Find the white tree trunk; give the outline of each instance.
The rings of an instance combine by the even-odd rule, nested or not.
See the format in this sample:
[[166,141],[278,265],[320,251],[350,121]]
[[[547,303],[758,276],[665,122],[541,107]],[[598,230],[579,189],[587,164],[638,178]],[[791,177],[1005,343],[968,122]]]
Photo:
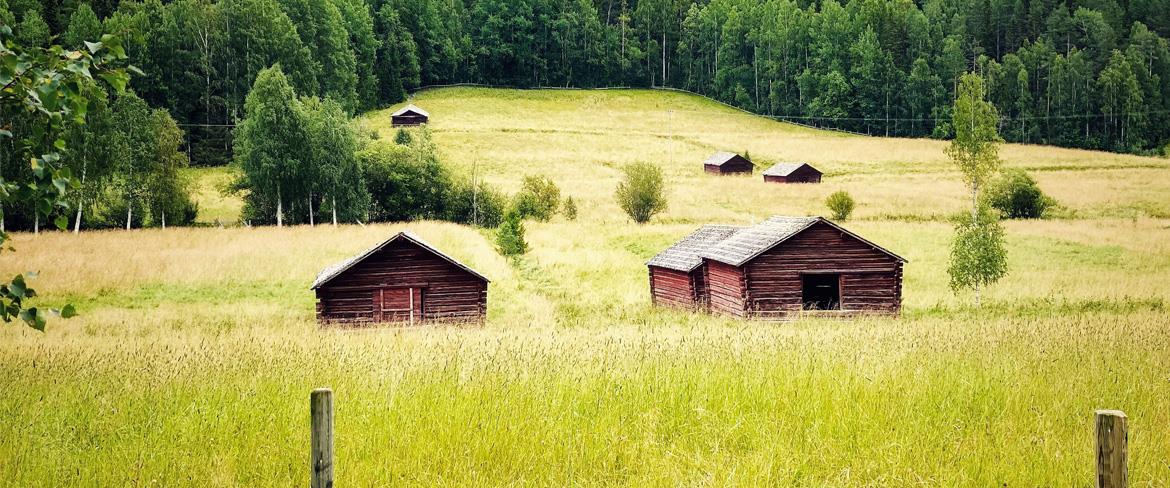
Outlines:
[[165,211],[161,211],[163,212],[160,212],[161,216],[161,225],[162,229],[166,229],[166,220]]
[[310,196],[308,199],[308,206],[309,222],[311,227],[315,226],[312,197]]
[[39,235],[39,213],[35,213],[35,211],[34,210],[35,215],[34,216],[34,233],[35,235]]
[[74,226],[74,233],[77,234],[79,233],[80,225],[82,217],[82,206],[80,201],[77,209]]
[[278,228],[283,226],[283,212],[281,196],[279,185],[277,187],[277,200],[276,219]]
[[336,204],[336,200],[335,196],[331,198],[332,221],[332,224],[335,228],[337,225],[337,217]]
[[130,230],[131,228],[132,216],[132,202],[128,202],[128,209],[125,229]]

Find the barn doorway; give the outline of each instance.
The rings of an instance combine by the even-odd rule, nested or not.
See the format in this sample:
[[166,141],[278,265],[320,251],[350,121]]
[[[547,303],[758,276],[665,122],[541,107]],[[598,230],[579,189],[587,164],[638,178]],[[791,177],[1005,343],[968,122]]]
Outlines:
[[375,319],[379,322],[387,322],[406,323],[412,325],[422,320],[424,307],[423,298],[423,289],[419,287],[387,287],[376,290],[373,295]]
[[802,296],[803,310],[840,310],[840,274],[803,274],[802,279]]

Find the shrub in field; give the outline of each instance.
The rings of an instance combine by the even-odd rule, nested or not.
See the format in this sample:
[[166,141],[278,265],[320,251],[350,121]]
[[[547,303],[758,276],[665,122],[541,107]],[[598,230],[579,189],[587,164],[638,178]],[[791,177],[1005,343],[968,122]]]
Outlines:
[[508,199],[502,192],[484,182],[480,182],[476,185],[462,181],[456,181],[451,190],[446,203],[447,207],[446,220],[463,224],[470,224],[488,228],[498,227],[502,222]]
[[619,205],[636,223],[644,223],[667,208],[667,202],[664,195],[664,178],[661,168],[653,164],[645,162],[636,162],[623,167],[624,179],[617,187],[616,198]]
[[412,138],[408,132],[404,129],[399,129],[396,134],[394,140],[394,144],[404,145],[408,145],[412,142]]
[[577,207],[573,198],[570,196],[565,199],[562,205],[563,213],[567,220],[576,220],[578,211],[577,212]]
[[521,218],[533,218],[540,221],[547,221],[556,214],[560,203],[560,191],[556,184],[549,178],[542,176],[525,176],[520,192],[516,196],[515,207]]
[[847,220],[850,216],[855,207],[855,201],[848,192],[841,190],[833,193],[828,196],[825,202],[826,205],[832,213],[834,220]]
[[447,197],[452,186],[452,180],[448,171],[433,154],[415,147],[390,144],[372,144],[358,154],[365,172],[365,182],[371,197],[370,219],[376,221],[397,221],[421,219],[442,219],[447,215],[446,210]]
[[1047,210],[1055,206],[1055,201],[1043,193],[1033,178],[1028,175],[1024,170],[1007,170],[988,187],[985,197],[991,207],[1001,212],[1003,216],[1014,219],[1023,218],[1042,218]]
[[507,212],[497,231],[496,242],[501,253],[506,256],[518,256],[527,252],[528,248],[527,244],[524,238],[525,231],[522,219],[519,213],[514,210]]

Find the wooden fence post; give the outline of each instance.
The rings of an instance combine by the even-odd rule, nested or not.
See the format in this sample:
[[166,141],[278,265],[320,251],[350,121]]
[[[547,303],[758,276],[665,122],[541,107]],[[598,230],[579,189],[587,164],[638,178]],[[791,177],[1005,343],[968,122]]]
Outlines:
[[1126,488],[1128,484],[1127,474],[1128,439],[1127,418],[1125,414],[1118,410],[1096,410],[1096,447],[1097,459],[1096,468],[1098,488]]
[[319,388],[312,391],[310,404],[312,424],[311,431],[311,488],[332,488],[334,480],[333,465],[334,443],[333,421],[334,415],[332,390],[328,388]]

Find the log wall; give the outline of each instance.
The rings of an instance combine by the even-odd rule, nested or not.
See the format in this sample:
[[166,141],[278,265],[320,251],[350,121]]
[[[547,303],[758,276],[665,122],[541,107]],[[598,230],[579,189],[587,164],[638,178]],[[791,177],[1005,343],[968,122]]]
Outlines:
[[654,266],[650,266],[649,270],[652,298],[654,305],[688,308],[696,308],[697,302],[696,289],[692,274],[682,271]]
[[802,273],[836,273],[841,275],[841,311],[896,313],[900,310],[901,298],[902,263],[895,258],[825,224],[819,223],[750,261],[745,265],[746,287],[745,296],[749,315],[761,317],[781,317],[802,310]]
[[317,289],[317,318],[321,323],[376,323],[374,295],[382,288],[413,287],[422,289],[422,321],[482,321],[486,314],[487,294],[487,282],[444,259],[406,240],[397,240],[363,260]]
[[745,277],[743,269],[715,261],[706,260],[705,272],[705,279],[708,283],[709,297],[708,308],[713,312],[722,313],[742,317],[746,316],[745,285]]

